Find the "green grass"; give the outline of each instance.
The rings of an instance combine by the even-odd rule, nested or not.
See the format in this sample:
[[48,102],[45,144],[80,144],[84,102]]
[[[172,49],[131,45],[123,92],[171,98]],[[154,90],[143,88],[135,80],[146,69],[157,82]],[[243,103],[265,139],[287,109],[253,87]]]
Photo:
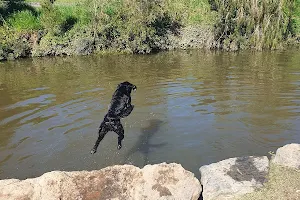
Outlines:
[[40,20],[42,25],[44,29],[48,30],[48,31],[59,35],[60,34],[62,35],[71,30],[75,27],[83,29],[91,23],[91,20],[92,16],[89,10],[85,7],[81,5],[77,4],[71,6],[65,5],[54,6],[49,3],[42,2],[41,7],[42,8],[38,8],[41,14]]
[[299,37],[300,37],[300,0],[295,0],[295,9],[293,13],[292,18],[294,25],[295,34]]
[[[208,1],[209,0],[166,0],[161,2],[165,5],[170,12],[171,12],[175,15],[179,15],[184,18],[185,18],[186,22],[191,23],[211,23],[212,19],[213,17],[214,19],[214,15],[210,10],[210,5]],[[113,3],[109,3],[109,1],[108,1],[93,0],[89,2],[96,2],[97,6],[99,4],[107,4],[108,13],[110,8],[113,9],[110,4],[116,4],[113,6],[118,7],[118,5],[122,5],[127,0],[123,1],[121,0],[117,1],[113,1]],[[76,0],[56,0],[54,4],[59,5],[70,4],[70,5],[74,4],[87,2],[88,1]],[[25,2],[32,3],[42,3],[45,1],[43,0],[25,0]],[[137,1],[132,1],[134,5],[135,3],[136,5]],[[129,3],[130,4],[128,0],[127,3]]]
[[36,16],[31,12],[27,10],[23,10],[25,11],[20,11],[13,14],[7,21],[9,25],[9,26],[13,27],[16,31],[21,32],[32,31],[42,29],[42,25],[41,24],[38,16]]
[[215,22],[216,14],[215,12],[211,11],[210,6],[208,0],[168,0],[167,3],[167,9],[170,13],[179,15],[185,24],[212,24]]
[[[83,1],[80,0],[56,0],[55,3],[79,3]],[[25,2],[27,2],[31,3],[32,2],[37,3],[41,3],[45,0],[25,0]]]
[[294,4],[295,0],[273,0],[259,1],[245,0],[235,1],[237,0],[229,0],[226,4],[221,0],[212,0],[215,9],[218,11],[219,17],[216,27],[217,38],[225,47],[234,44],[237,46],[246,45],[246,47],[254,48],[259,50],[264,49],[273,49],[280,48],[282,43],[293,31],[290,22],[290,20],[293,15]]
[[265,185],[264,187],[259,190],[252,193],[247,194],[241,197],[236,199],[237,200],[263,200],[288,199],[293,200],[300,199],[300,171],[292,169],[285,167],[278,166],[272,163],[271,163],[270,167],[270,171],[268,177],[268,181]]
[[[215,39],[219,45],[225,49],[236,48],[275,49],[281,47],[282,43],[291,35],[300,36],[300,0],[269,0],[261,1],[243,0],[228,0],[225,5],[223,0],[101,0],[55,0],[54,6],[45,0],[20,0],[21,4],[13,1],[6,7],[0,4],[0,35],[1,43],[6,44],[11,43],[20,33],[27,32],[36,31],[40,29],[46,30],[50,36],[44,37],[50,41],[52,36],[61,41],[71,41],[77,33],[91,35],[100,42],[103,43],[103,49],[112,46],[119,48],[131,49],[132,52],[149,52],[155,48],[160,39],[170,33],[178,33],[178,28],[190,25],[207,25],[215,29]],[[32,7],[27,2],[38,2],[43,7]]]
[[81,26],[89,24],[91,21],[91,17],[92,17],[90,12],[85,8],[81,6],[62,6],[58,7],[59,12],[61,13],[62,17],[66,19],[71,17],[75,18],[77,22],[76,23]]

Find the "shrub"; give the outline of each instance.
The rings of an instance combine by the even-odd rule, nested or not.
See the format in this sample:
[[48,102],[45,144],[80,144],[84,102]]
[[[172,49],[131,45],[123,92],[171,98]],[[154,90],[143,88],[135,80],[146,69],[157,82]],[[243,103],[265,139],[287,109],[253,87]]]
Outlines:
[[45,29],[49,31],[50,32],[58,32],[61,24],[63,23],[62,15],[61,14],[57,8],[53,6],[53,4],[49,1],[51,0],[44,0],[41,4],[41,23]]
[[294,34],[298,36],[299,38],[300,36],[300,0],[295,0],[295,4],[293,13],[292,18],[293,26]]
[[247,41],[249,46],[258,50],[265,49],[275,49],[280,47],[283,40],[285,40],[292,31],[291,24],[291,17],[294,6],[294,0],[260,0],[256,1],[248,0],[210,0],[213,9],[217,11],[219,16],[218,21],[215,25],[216,35],[216,40],[223,44],[230,44],[234,43],[238,46],[241,46],[243,41]]

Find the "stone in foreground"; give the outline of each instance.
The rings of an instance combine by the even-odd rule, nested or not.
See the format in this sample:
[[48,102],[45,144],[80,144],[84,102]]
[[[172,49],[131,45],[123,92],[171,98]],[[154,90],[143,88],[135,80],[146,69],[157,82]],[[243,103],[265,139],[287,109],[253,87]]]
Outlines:
[[298,144],[292,143],[294,144],[289,144],[277,149],[275,157],[273,161],[276,164],[293,168],[298,169],[300,169],[300,144]]
[[0,180],[0,200],[7,200],[19,199],[26,200],[63,200],[67,199],[78,200],[102,200],[106,199],[123,200],[144,200],[148,199],[167,200],[176,199],[185,200],[197,200],[201,191],[201,187],[199,181],[195,178],[193,173],[185,170],[181,165],[173,163],[169,164],[164,163],[155,165],[146,165],[143,169],[130,165],[122,165],[109,167],[95,171],[77,171],[71,172],[53,171],[36,178],[23,180],[12,179],[6,180]]
[[253,192],[257,188],[262,187],[265,182],[269,167],[269,161],[266,156],[262,157],[256,157],[251,156],[245,157],[232,158],[208,165],[203,166],[200,168],[201,178],[201,182],[203,186],[203,200],[211,200],[232,199],[238,197],[247,193]]

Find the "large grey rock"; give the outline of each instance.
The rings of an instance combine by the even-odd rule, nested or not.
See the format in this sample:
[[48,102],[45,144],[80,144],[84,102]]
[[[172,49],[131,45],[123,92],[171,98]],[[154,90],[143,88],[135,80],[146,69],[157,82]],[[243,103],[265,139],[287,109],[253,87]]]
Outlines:
[[167,38],[165,41],[163,37],[161,37],[161,40],[162,44],[157,46],[161,49],[205,49],[203,48],[209,49],[211,48],[214,40],[214,35],[211,28],[207,26],[198,26],[192,25],[194,26],[187,26],[183,28],[179,29],[177,34],[171,33],[167,34]]
[[211,48],[213,40],[214,40],[214,35],[212,31],[212,29],[207,26],[188,26],[182,29],[181,30],[181,37],[179,43],[180,46],[179,47],[183,49],[194,48],[198,49],[203,48]]
[[164,200],[178,199],[197,200],[201,191],[201,187],[199,181],[195,178],[193,173],[186,171],[180,164],[169,164],[164,163],[155,165],[147,165],[142,169],[130,165],[114,166],[95,171],[87,171],[65,172],[55,171],[47,173],[37,178],[22,180],[13,179],[5,180],[0,180],[0,200],[22,199],[39,200],[62,200],[66,199],[75,200],[82,200],[80,199],[90,200],[95,199],[100,200],[104,199],[137,200],[155,199]]
[[203,166],[200,168],[201,178],[201,183],[203,186],[203,199],[206,200],[215,199],[213,200],[226,199],[232,199],[247,193],[252,192],[257,188],[261,187],[266,180],[266,176],[268,173],[269,165],[269,161],[266,156],[262,157],[256,157],[250,156],[248,157],[231,158],[219,162],[208,165]]
[[83,39],[78,39],[73,42],[75,44],[73,44],[75,49],[75,53],[78,55],[88,55],[92,53],[94,48],[94,42],[93,38],[81,38]]
[[276,165],[277,164],[293,168],[298,169],[300,169],[300,144],[298,144],[292,143],[294,144],[289,144],[282,147],[277,150],[276,153],[275,157],[273,161]]

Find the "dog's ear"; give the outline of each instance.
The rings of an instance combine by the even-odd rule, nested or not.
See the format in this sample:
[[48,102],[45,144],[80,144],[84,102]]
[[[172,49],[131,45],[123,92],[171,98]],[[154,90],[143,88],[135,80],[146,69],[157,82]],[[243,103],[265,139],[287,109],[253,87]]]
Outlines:
[[123,83],[119,83],[117,86],[117,90],[118,89],[123,86]]
[[117,85],[117,89],[115,90],[123,91],[123,92],[127,91],[127,89],[126,85],[125,85],[122,83],[121,83]]

